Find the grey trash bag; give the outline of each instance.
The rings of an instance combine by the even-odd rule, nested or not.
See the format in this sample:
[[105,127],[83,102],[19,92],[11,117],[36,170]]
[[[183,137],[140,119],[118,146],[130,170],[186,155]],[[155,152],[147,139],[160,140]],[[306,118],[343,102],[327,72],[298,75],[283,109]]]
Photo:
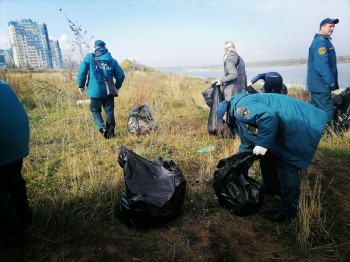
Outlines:
[[129,111],[128,118],[128,130],[132,133],[139,135],[147,134],[155,130],[156,124],[152,115],[150,109],[148,105],[140,105],[134,107]]

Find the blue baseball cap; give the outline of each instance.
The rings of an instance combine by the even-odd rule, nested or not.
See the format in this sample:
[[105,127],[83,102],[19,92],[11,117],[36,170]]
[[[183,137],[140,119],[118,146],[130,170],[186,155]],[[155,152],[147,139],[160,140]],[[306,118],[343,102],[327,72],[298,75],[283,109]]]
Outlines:
[[104,41],[100,40],[96,40],[94,46],[97,47],[105,47],[105,45],[106,45]]
[[337,19],[325,18],[325,19],[321,21],[320,26],[321,27],[326,24],[335,24],[339,23],[339,19]]

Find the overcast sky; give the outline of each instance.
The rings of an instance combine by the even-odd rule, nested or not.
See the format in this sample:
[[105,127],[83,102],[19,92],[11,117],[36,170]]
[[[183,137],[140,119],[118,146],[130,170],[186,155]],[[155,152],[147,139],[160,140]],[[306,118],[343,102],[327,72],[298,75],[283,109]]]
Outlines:
[[314,34],[318,32],[320,21],[327,17],[340,19],[332,36],[337,55],[350,55],[350,0],[189,0],[40,0],[0,0],[0,48],[6,49],[10,46],[7,26],[8,22],[23,19],[29,19],[46,23],[50,37],[57,39],[63,46],[65,41],[74,41],[74,36],[69,27],[64,14],[87,31],[88,35],[105,41],[109,50],[117,60],[130,59],[146,65],[155,67],[168,66],[192,65],[199,66],[204,65],[221,64],[223,55],[223,45],[225,41],[231,40],[235,43],[237,52],[248,62],[269,60],[307,58],[308,48],[313,38]]

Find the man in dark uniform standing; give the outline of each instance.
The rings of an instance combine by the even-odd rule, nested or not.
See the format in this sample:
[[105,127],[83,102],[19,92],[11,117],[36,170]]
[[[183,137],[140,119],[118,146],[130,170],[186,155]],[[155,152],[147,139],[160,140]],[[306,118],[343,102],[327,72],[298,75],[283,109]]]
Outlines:
[[339,23],[339,19],[333,19],[327,18],[321,21],[319,33],[315,35],[313,40],[309,49],[307,72],[307,86],[308,90],[311,94],[311,104],[321,109],[325,110],[328,115],[328,123],[330,123],[333,118],[334,110],[334,104],[331,96],[331,92],[339,88],[338,83],[338,75],[336,61],[336,53],[331,41],[331,36],[334,30],[335,24]]

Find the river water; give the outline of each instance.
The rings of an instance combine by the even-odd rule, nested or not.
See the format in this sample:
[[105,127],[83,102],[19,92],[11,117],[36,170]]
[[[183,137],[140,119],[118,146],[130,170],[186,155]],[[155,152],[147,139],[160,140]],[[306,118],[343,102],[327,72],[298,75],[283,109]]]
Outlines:
[[[284,82],[287,86],[292,85],[296,85],[305,86],[306,82],[307,65],[306,64],[302,65],[285,66],[267,67],[260,67],[252,68],[246,67],[246,70],[248,81],[258,74],[261,73],[273,71],[278,72],[282,75]],[[170,70],[161,70],[165,73],[178,74],[186,76],[206,78],[222,78],[224,73],[223,74],[223,69],[219,70],[197,69],[174,69]],[[338,73],[338,81],[340,88],[350,87],[350,63],[337,63]]]

